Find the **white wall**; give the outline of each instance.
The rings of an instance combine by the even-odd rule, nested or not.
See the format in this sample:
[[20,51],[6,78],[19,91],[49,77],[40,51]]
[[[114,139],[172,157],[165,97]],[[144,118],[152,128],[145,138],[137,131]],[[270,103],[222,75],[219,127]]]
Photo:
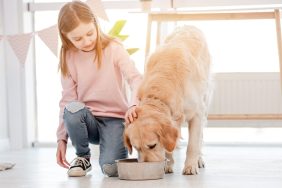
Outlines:
[[[24,65],[20,64],[13,51],[5,39],[1,43],[2,46],[1,51],[1,63],[0,65],[1,69],[0,94],[1,107],[0,112],[0,150],[11,149],[19,149],[28,146],[27,137],[28,127],[26,121],[27,110],[26,93],[26,71]],[[1,8],[0,6],[1,13],[1,17],[2,35],[6,36],[9,35],[20,34],[25,32],[23,25],[25,24],[24,21],[26,8],[23,0],[1,0]],[[30,60],[30,55],[28,57]]]
[[[7,107],[6,84],[6,74],[5,69],[6,69],[4,57],[4,46],[3,41],[0,41],[0,103],[1,107],[0,114],[0,150],[4,150],[8,148],[9,147],[8,132],[8,125],[7,111]],[[3,35],[3,1],[0,1],[0,34]]]

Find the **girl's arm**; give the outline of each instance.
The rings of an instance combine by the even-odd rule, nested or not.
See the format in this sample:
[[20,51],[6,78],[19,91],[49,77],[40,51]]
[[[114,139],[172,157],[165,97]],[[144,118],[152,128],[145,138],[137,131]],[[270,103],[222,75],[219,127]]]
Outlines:
[[58,125],[57,134],[57,141],[62,140],[66,141],[67,142],[68,137],[64,125],[63,119],[63,115],[66,104],[73,101],[77,101],[77,85],[76,83],[72,78],[70,74],[66,77],[61,76],[62,93],[62,97],[59,104],[60,108],[59,127]]
[[139,101],[137,97],[137,91],[140,84],[142,80],[142,76],[136,68],[134,62],[131,60],[129,55],[125,48],[121,45],[117,45],[119,46],[114,50],[116,50],[115,54],[117,57],[116,61],[124,77],[127,81],[128,82],[131,89],[131,100],[129,104],[129,107],[133,106],[138,104]]

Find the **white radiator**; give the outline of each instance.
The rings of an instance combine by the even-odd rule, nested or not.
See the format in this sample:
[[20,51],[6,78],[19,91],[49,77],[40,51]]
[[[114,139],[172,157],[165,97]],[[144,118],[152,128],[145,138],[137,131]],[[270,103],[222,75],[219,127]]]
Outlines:
[[209,114],[282,114],[282,93],[280,81],[279,73],[219,73],[214,76],[214,83],[215,83],[213,96],[211,102],[209,110]]

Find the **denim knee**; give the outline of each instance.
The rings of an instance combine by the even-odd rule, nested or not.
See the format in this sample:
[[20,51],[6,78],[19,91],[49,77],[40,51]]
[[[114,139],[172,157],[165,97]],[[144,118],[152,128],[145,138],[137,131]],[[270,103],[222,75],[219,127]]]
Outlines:
[[83,103],[77,102],[71,102],[67,104],[65,108],[63,117],[65,124],[67,130],[73,130],[77,128],[78,128],[77,124],[81,124],[81,117],[82,117],[84,113],[83,109],[84,110],[85,105]]

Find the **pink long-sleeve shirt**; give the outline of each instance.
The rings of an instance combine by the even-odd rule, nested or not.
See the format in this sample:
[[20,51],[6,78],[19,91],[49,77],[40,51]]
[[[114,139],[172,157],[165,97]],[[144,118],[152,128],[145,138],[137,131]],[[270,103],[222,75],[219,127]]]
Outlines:
[[[67,103],[74,101],[78,101],[84,103],[87,108],[91,111],[94,116],[112,117],[123,118],[129,107],[138,103],[138,100],[136,96],[137,90],[142,78],[141,74],[136,69],[134,64],[130,59],[129,55],[122,45],[116,42],[111,42],[103,51],[103,56],[101,66],[98,70],[97,66],[97,62],[93,62],[95,56],[95,52],[84,52],[79,50],[75,51],[69,51],[66,56],[66,61],[68,66],[69,74],[66,78],[62,76],[61,80],[62,86],[62,97],[60,103],[60,116],[59,125],[57,131],[57,140],[63,140],[67,141],[68,138],[62,117],[64,109]],[[125,82],[126,80],[131,89],[131,96],[129,101],[126,93]]]

